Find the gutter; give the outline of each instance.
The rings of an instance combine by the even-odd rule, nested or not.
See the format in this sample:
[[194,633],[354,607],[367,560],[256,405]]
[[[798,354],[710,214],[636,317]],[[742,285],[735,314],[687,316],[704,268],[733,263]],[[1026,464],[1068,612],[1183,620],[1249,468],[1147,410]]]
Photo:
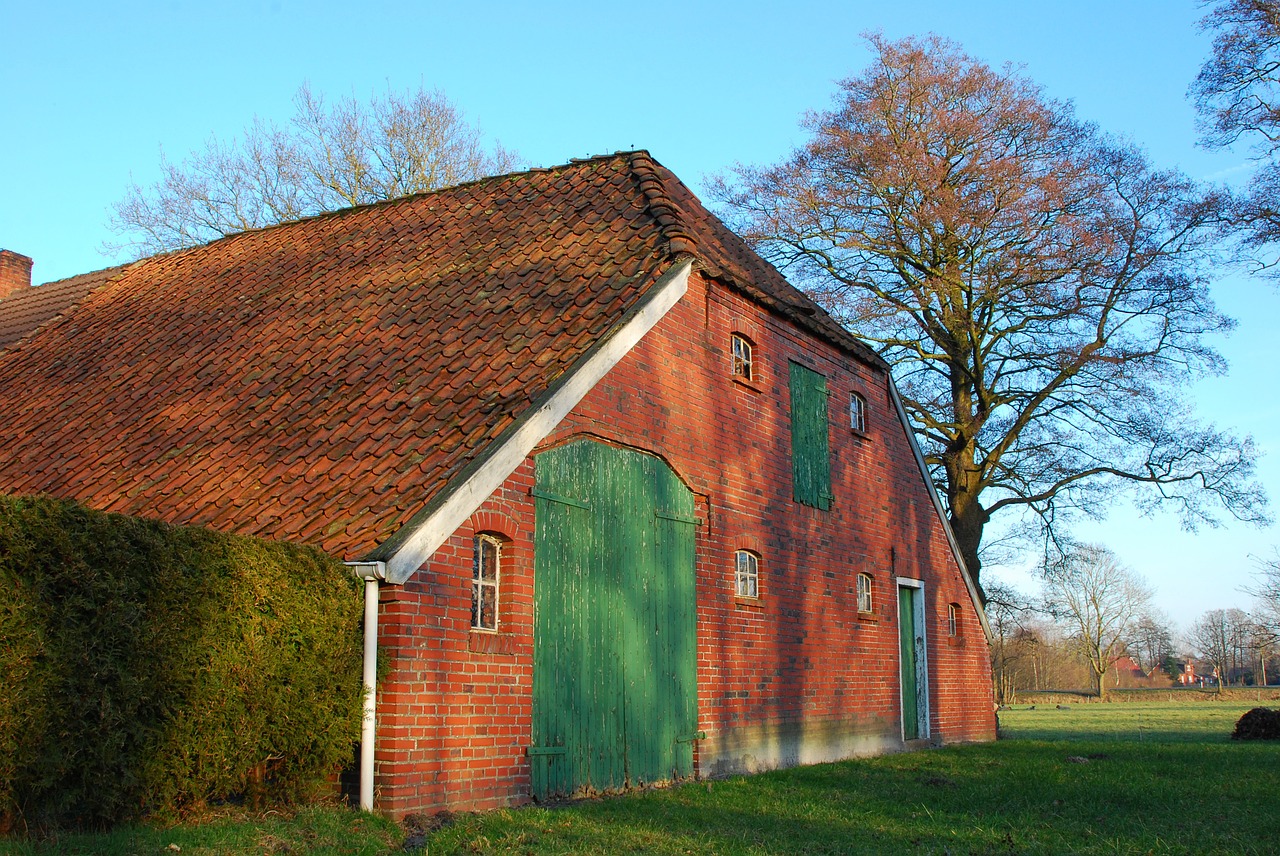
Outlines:
[[347,562],[354,575],[364,581],[363,686],[363,711],[361,731],[359,783],[360,787],[359,806],[362,811],[372,811],[374,800],[374,770],[376,731],[376,696],[378,625],[380,590],[380,581],[385,578],[385,564],[381,562]]

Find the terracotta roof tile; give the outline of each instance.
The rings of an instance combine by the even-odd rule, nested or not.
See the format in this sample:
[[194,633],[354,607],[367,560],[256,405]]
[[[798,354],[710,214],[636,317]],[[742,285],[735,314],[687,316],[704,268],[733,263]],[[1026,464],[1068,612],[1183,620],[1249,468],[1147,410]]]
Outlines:
[[592,159],[334,213],[253,232],[30,290],[45,292],[40,321],[29,294],[0,302],[0,347],[26,336],[0,356],[0,491],[73,497],[99,509],[312,543],[343,558],[369,555],[439,495],[628,312],[672,263],[689,255],[710,274],[868,359],[876,358],[810,304],[705,209],[680,181],[641,151]]
[[35,330],[41,325],[76,305],[92,290],[107,283],[124,271],[126,264],[21,290],[0,302],[0,350],[7,348]]

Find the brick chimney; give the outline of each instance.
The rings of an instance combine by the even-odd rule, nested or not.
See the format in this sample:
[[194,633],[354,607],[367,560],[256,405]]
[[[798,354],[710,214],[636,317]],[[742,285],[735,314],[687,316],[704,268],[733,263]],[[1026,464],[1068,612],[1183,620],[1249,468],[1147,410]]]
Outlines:
[[32,258],[4,249],[0,249],[0,300],[8,297],[22,289],[32,287],[31,274],[33,263]]

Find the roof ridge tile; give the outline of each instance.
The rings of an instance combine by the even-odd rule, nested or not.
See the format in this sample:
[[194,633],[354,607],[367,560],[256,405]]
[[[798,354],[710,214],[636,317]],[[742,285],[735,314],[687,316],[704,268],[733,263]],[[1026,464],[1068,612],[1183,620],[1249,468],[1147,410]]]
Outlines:
[[698,255],[698,245],[694,232],[686,223],[687,216],[671,197],[667,189],[664,173],[670,176],[646,150],[639,150],[628,154],[629,164],[640,190],[645,196],[649,213],[658,224],[667,240],[668,253],[672,256]]

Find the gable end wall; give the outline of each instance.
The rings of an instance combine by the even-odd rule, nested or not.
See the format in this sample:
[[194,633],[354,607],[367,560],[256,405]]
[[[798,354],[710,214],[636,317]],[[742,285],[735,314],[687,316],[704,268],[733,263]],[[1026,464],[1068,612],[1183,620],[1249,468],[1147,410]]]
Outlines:
[[[854,360],[696,272],[685,296],[539,446],[539,451],[583,435],[661,455],[694,492],[700,524],[696,535],[699,728],[708,735],[697,747],[700,777],[901,749],[895,576],[925,580],[932,741],[942,744],[995,738],[988,654],[981,626],[896,414],[884,372]],[[534,469],[531,455],[403,587],[383,588],[382,651],[392,666],[379,698],[378,806],[395,815],[437,809],[484,809],[528,800],[532,673]],[[833,505],[827,512],[797,504],[791,492],[788,365],[792,359],[826,376],[830,393]],[[472,542],[476,532],[500,533],[504,541],[498,634],[469,631]],[[733,555],[746,548],[760,554],[760,599],[737,599],[733,589]],[[755,343],[758,379],[746,384],[730,377],[729,336],[743,332]],[[848,427],[848,392],[857,390],[868,403],[868,430],[859,436]],[[856,610],[856,575],[871,573],[876,603],[870,617]],[[958,637],[947,636],[947,605],[961,604]]]

